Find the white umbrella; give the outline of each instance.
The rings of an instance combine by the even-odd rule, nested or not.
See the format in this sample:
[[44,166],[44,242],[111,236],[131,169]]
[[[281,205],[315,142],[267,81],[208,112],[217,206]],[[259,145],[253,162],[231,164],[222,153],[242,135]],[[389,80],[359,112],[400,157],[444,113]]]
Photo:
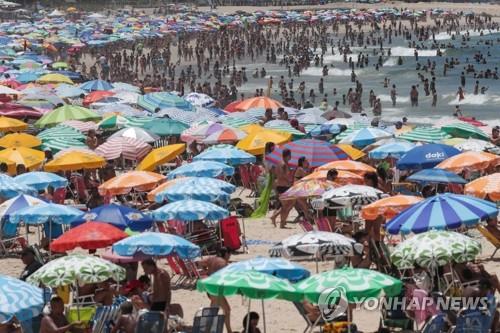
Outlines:
[[128,127],[130,128],[125,128],[113,134],[110,138],[123,137],[127,137],[140,140],[149,143],[153,142],[159,139],[160,137],[156,135],[141,128],[135,127]]
[[368,204],[377,200],[381,198],[385,194],[381,191],[372,187],[363,185],[347,185],[332,189],[326,192],[322,196],[322,201],[323,201],[334,206],[352,206],[363,205]]

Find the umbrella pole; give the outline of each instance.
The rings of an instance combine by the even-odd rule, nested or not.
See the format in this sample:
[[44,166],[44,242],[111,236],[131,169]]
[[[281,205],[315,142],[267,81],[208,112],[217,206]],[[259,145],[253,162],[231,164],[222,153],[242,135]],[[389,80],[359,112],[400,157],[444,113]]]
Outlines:
[[319,265],[317,255],[315,255],[315,259],[316,273],[319,273]]
[[249,253],[249,251],[246,239],[246,234],[245,221],[244,217],[241,218],[243,229],[243,245],[244,253]]
[[262,306],[263,320],[264,333],[267,333],[266,328],[266,319],[265,314],[264,299],[262,299],[261,302]]
[[348,329],[348,333],[352,332],[351,331],[351,319],[352,321],[351,314],[350,303],[348,303],[347,308],[347,313]]
[[51,259],[51,248],[50,244],[51,246],[52,236],[52,219],[49,219],[49,246],[48,244],[49,248],[49,262]]
[[246,327],[246,331],[247,333],[249,332],[250,322],[250,317],[249,313],[250,315],[251,304],[251,300],[249,297],[248,302],[249,300],[247,314],[246,319],[247,317]]

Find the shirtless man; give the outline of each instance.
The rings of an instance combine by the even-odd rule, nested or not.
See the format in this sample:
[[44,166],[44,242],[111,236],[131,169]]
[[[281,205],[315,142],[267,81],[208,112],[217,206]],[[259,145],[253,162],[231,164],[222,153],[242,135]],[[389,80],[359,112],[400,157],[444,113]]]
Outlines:
[[[273,169],[275,173],[275,189],[278,196],[282,194],[288,190],[292,184],[294,177],[294,173],[289,164],[289,162],[291,159],[291,151],[288,149],[284,149],[282,152],[282,161],[277,167]],[[285,228],[286,224],[286,220],[290,211],[293,208],[294,202],[289,200],[280,201],[280,206],[271,217],[272,224],[276,226],[276,219],[280,214],[280,228]]]
[[134,333],[136,326],[137,322],[133,314],[133,304],[130,302],[125,302],[120,305],[120,313],[121,313],[120,317],[116,323],[112,328],[111,333]]
[[151,259],[147,259],[142,262],[142,267],[145,274],[153,276],[153,291],[150,297],[151,306],[150,309],[152,311],[164,311],[168,312],[169,307],[171,302],[171,282],[169,274],[165,270],[158,268],[155,262]]
[[82,332],[82,330],[75,327],[80,324],[79,322],[69,323],[64,314],[64,305],[63,300],[59,297],[55,297],[51,299],[50,304],[51,311],[49,315],[44,316],[41,322],[40,333],[64,333],[68,331],[73,332]]
[[[228,249],[222,246],[219,250],[216,256],[209,257],[205,259],[198,261],[198,266],[204,270],[208,276],[209,276],[228,265],[230,254]],[[225,318],[225,323],[226,329],[228,333],[232,333],[230,321],[230,315],[231,309],[225,297],[217,297],[209,295],[208,296],[211,302],[211,306],[218,306],[222,308]]]

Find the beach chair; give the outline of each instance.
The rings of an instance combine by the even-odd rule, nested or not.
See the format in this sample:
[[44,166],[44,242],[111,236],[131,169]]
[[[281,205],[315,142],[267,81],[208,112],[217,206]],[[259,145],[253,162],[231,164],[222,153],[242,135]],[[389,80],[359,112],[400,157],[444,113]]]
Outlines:
[[142,314],[138,317],[137,324],[135,331],[135,333],[142,333],[146,332],[151,333],[163,333],[165,330],[166,321],[165,316],[163,312],[155,311],[149,311]]
[[[401,294],[396,296],[388,298],[388,302],[382,302],[381,316],[380,323],[380,327],[385,328],[398,328],[402,330],[412,330],[414,325],[412,320],[408,314],[404,311],[403,306],[403,302],[405,294],[405,290],[402,290]],[[385,306],[389,304],[396,304],[400,305],[396,308],[392,307],[388,309]]]
[[440,313],[435,315],[428,320],[423,327],[421,332],[424,333],[439,333],[443,332],[445,325],[446,321],[445,320],[445,315],[442,313]]
[[193,322],[192,333],[222,333],[224,326],[224,315],[219,315],[219,307],[208,307],[200,309],[196,313]]
[[485,325],[492,322],[489,314],[479,310],[462,309],[458,314],[456,324],[452,329],[452,333],[485,333],[489,332],[490,327]]
[[5,220],[0,223],[0,255],[6,256],[7,255],[17,254],[21,252],[27,246],[27,242],[25,238],[19,235],[18,225],[16,224],[10,223]]
[[101,306],[97,307],[93,316],[90,322],[91,332],[94,333],[110,333],[112,326],[118,319],[120,314],[120,310],[118,305],[113,305],[111,306]]
[[312,332],[314,328],[319,327],[322,332],[322,328],[326,323],[322,317],[323,316],[319,316],[317,320],[314,322],[311,321],[307,315],[304,305],[300,302],[293,302],[294,306],[295,306],[299,313],[306,323],[306,327],[303,332],[305,333],[309,331],[311,331]]
[[481,225],[478,225],[477,228],[482,235],[496,248],[490,257],[491,258],[493,258],[498,250],[500,249],[500,240],[498,239],[485,227]]
[[316,226],[318,231],[332,232],[332,230],[329,222],[327,218],[323,217],[321,217],[315,220],[315,222]]
[[183,275],[181,270],[177,263],[174,259],[174,256],[166,256],[167,262],[171,269],[173,274],[173,277],[177,277],[178,278],[174,281],[172,277],[172,283],[175,285],[181,284],[182,280],[186,279],[185,278],[185,276]]
[[249,195],[250,196],[251,196],[255,193],[255,189],[252,185],[251,181],[250,172],[247,165],[240,165],[239,170],[242,186],[243,187],[240,193],[240,195],[242,194],[245,189],[249,189],[251,191]]
[[305,218],[302,218],[298,220],[298,223],[299,225],[304,231],[305,232],[313,231],[314,229],[311,223],[306,220]]

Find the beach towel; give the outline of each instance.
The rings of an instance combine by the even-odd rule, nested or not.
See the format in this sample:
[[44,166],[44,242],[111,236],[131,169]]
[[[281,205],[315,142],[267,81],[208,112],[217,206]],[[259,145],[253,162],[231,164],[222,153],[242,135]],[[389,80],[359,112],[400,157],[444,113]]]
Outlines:
[[251,216],[251,218],[261,218],[267,215],[272,190],[273,178],[272,174],[268,174],[266,178],[266,184],[258,200],[258,207]]

